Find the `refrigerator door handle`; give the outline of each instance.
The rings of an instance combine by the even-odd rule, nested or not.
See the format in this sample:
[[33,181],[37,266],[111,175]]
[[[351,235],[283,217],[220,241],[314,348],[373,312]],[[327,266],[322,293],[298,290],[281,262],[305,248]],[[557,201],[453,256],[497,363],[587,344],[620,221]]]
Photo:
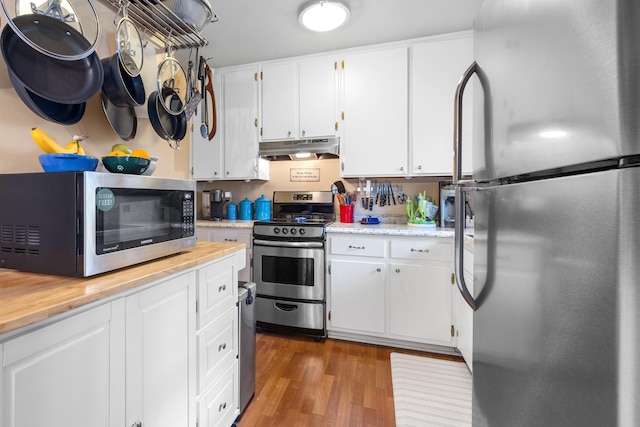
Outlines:
[[465,88],[468,82],[471,78],[478,70],[478,64],[474,61],[465,72],[458,83],[456,87],[454,103],[454,136],[453,140],[454,160],[453,183],[456,184],[464,182],[462,179],[462,128],[463,124],[462,115],[463,97]]
[[456,284],[462,296],[467,304],[475,311],[476,309],[476,301],[469,291],[465,281],[463,269],[464,251],[464,246],[463,242],[464,234],[465,212],[465,205],[463,201],[465,200],[465,193],[469,188],[457,187],[455,190],[455,233],[454,241],[455,245],[454,254],[454,267]]

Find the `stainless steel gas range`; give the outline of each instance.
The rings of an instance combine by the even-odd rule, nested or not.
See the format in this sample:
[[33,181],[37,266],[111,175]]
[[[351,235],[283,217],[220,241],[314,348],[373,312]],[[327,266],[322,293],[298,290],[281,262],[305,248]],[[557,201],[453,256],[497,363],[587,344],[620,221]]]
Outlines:
[[258,329],[296,333],[313,336],[316,341],[326,337],[326,316],[325,261],[326,225],[335,220],[332,192],[316,192],[278,191],[273,194],[273,212],[271,221],[258,221],[253,226],[253,278],[257,285],[256,308],[256,321]]

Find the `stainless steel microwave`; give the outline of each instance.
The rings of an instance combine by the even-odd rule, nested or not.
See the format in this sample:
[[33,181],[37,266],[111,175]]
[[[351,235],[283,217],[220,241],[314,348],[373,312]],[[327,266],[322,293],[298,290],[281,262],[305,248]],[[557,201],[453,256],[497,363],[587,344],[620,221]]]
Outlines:
[[155,177],[95,172],[55,172],[48,173],[0,174],[0,267],[24,271],[69,276],[89,276],[152,260],[179,252],[196,244],[195,221],[196,182]]

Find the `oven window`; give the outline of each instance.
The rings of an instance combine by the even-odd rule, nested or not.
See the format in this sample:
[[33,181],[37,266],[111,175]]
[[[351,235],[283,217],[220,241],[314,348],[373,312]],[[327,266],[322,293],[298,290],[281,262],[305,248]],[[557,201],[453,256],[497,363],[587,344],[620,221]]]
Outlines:
[[293,285],[314,286],[315,282],[314,273],[314,258],[306,258],[275,256],[262,255],[262,281],[267,282],[280,284]]

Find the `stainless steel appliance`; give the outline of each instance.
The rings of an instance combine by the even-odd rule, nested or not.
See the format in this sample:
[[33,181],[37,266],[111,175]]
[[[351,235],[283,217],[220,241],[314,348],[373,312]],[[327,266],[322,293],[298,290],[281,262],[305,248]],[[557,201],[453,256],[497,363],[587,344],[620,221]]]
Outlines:
[[440,220],[442,228],[453,228],[455,225],[455,189],[447,189],[441,188],[440,193]]
[[[456,92],[455,178],[458,198],[465,192],[475,192],[474,290],[469,293],[462,272],[462,205],[456,205],[456,276],[460,292],[475,310],[473,318],[473,426],[640,426],[640,261],[640,119],[640,57],[637,48],[640,42],[640,10],[634,1],[570,0],[559,2],[520,2],[504,0],[484,0],[475,22],[475,61],[464,75]],[[466,84],[475,81],[474,101],[473,182],[461,181],[461,151],[460,107]]]
[[326,269],[325,264],[326,225],[335,219],[333,196],[332,192],[315,192],[275,191],[273,197],[273,209],[272,220],[267,222],[256,221],[253,228],[253,278],[257,285],[256,312],[257,326],[262,329],[311,335],[317,340],[326,337],[325,306],[326,297],[325,284]]
[[225,194],[223,190],[215,189],[209,191],[210,203],[210,219],[217,221],[221,221],[223,218],[224,205],[226,202],[225,198]]
[[151,260],[179,252],[196,244],[195,229],[195,181],[188,181],[133,175],[90,172],[59,172],[53,173],[0,174],[0,267],[32,272],[71,276],[89,276]]

